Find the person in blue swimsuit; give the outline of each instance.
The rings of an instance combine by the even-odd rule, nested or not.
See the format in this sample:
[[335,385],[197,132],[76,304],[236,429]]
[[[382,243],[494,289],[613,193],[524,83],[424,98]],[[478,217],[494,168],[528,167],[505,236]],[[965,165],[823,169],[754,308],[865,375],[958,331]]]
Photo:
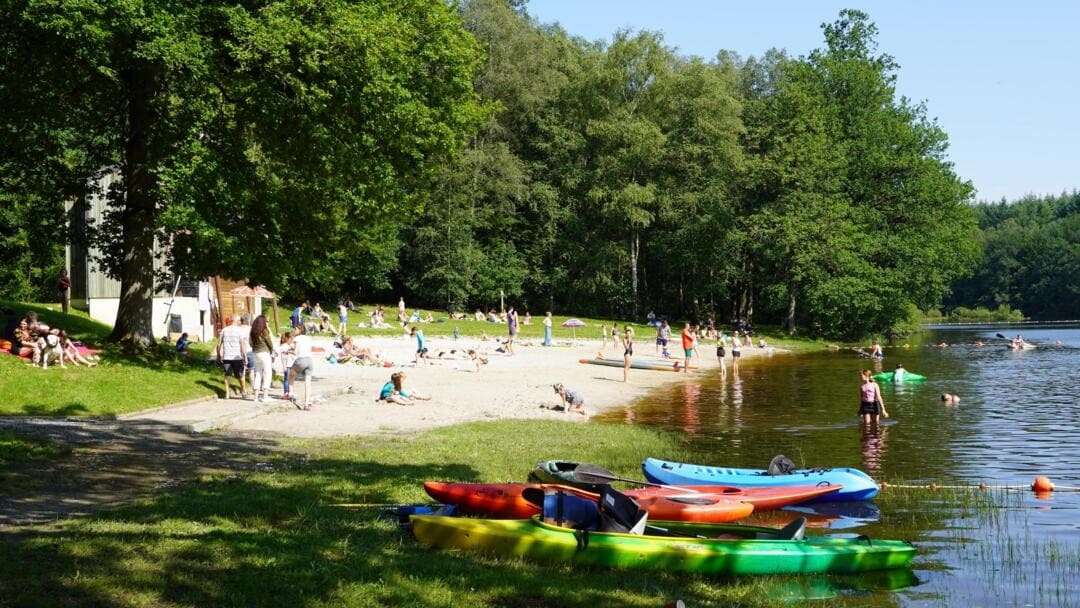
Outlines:
[[417,348],[415,356],[415,363],[419,364],[426,359],[426,350],[424,340],[424,335],[422,330],[415,326],[413,326],[411,330],[411,335],[417,339]]

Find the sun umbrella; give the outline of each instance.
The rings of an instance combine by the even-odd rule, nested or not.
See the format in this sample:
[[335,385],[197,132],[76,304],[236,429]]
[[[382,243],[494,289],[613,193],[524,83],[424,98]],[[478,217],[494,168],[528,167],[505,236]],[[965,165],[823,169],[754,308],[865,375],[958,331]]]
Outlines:
[[249,287],[251,286],[242,285],[230,290],[228,294],[234,298],[241,297],[246,299],[251,298],[267,298],[272,299],[273,314],[272,319],[275,332],[279,331],[278,322],[278,314],[276,294],[261,286]]
[[261,286],[252,287],[246,286],[239,286],[229,291],[229,294],[234,296],[245,297],[273,298],[276,297],[274,293]]
[[575,318],[571,318],[562,323],[561,326],[568,327],[572,329],[573,339],[576,344],[576,327],[584,327],[587,325],[580,320]]

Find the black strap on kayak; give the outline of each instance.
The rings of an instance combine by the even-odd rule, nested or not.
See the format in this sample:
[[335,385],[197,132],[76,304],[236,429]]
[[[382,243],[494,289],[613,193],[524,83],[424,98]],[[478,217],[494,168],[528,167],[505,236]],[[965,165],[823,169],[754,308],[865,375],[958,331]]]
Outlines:
[[588,547],[589,541],[589,534],[588,530],[575,530],[574,535],[577,545],[577,551],[582,551]]

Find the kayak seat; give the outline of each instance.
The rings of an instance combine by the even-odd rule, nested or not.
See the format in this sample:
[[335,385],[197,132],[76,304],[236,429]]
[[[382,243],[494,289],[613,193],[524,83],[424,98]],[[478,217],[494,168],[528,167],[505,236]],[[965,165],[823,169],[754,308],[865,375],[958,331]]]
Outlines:
[[647,523],[648,512],[640,508],[638,503],[631,498],[607,486],[601,490],[599,501],[600,527],[601,531],[626,533],[639,535],[644,533]]
[[556,490],[543,491],[542,515],[545,522],[564,527],[568,527],[581,530],[594,530],[600,527],[600,513],[597,503],[590,499]]
[[774,533],[762,537],[775,540],[804,540],[808,520],[804,517],[799,517]]

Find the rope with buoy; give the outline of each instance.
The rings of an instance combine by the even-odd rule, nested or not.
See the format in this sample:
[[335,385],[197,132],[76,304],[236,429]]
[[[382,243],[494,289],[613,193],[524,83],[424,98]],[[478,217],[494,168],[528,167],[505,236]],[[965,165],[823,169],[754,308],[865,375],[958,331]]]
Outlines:
[[934,483],[918,485],[900,484],[893,484],[883,481],[879,484],[882,490],[889,488],[918,489],[928,489],[932,490],[943,489],[978,489],[983,490],[992,489],[1015,490],[1029,490],[1039,493],[1047,493],[1055,491],[1080,491],[1080,487],[1074,486],[1061,486],[1054,484],[1047,476],[1039,476],[1029,485],[989,485],[984,482],[977,485],[943,485]]

